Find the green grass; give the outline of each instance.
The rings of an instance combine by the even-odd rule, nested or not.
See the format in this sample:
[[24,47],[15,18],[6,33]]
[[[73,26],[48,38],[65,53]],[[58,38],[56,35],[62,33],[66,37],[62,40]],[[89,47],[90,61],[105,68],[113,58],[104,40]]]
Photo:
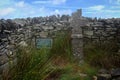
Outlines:
[[117,52],[119,48],[115,41],[109,41],[111,42],[101,43],[101,45],[98,43],[93,43],[89,44],[84,47],[85,61],[93,66],[103,68],[110,69],[111,68],[120,67],[120,65],[117,63],[120,63],[120,54],[117,54]]
[[[7,71],[2,75],[2,79],[5,80],[47,80],[49,78],[55,78],[53,77],[49,77],[53,74],[55,74],[60,77],[60,75],[64,74],[65,69],[64,68],[65,66],[71,62],[73,57],[72,56],[71,49],[70,34],[66,34],[66,31],[65,34],[63,34],[60,36],[54,39],[54,41],[53,45],[51,49],[44,48],[40,49],[36,49],[35,47],[31,45],[27,47],[19,47],[16,53],[17,53],[17,58],[16,65],[13,66],[11,63],[11,67],[12,66],[9,71]],[[62,74],[56,74],[59,73],[59,69],[61,73]]]
[[[19,47],[16,53],[17,53],[17,58],[16,65],[10,65],[14,67],[12,67],[2,75],[2,80],[92,80],[92,77],[97,74],[98,69],[101,68],[108,68],[120,66],[116,63],[120,62],[120,55],[116,54],[115,54],[118,48],[115,43],[107,43],[99,45],[99,43],[97,44],[90,44],[85,46],[84,49],[85,57],[85,62],[82,64],[81,65],[76,62],[79,62],[75,60],[72,53],[71,37],[71,33],[65,32],[61,32],[62,34],[59,33],[57,37],[54,39],[53,43],[52,48],[45,48],[37,49],[32,45],[31,45],[27,47]],[[84,74],[87,76],[80,76],[80,74]],[[110,63],[111,62],[113,63]]]
[[30,48],[22,48],[18,49],[18,53],[20,54],[17,54],[17,65],[11,68],[9,72],[6,74],[9,74],[2,79],[4,80],[41,80],[43,79],[53,71],[54,71],[54,67],[51,65],[52,57],[49,57],[49,50],[45,49],[37,50],[33,48],[29,47]]

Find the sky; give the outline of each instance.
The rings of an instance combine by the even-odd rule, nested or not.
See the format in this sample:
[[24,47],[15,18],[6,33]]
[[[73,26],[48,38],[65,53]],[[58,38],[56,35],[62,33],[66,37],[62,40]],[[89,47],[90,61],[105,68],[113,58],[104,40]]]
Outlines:
[[34,17],[45,16],[60,14],[60,15],[65,14],[69,14],[70,16],[70,14],[78,9],[82,9],[82,15],[85,17],[91,17],[95,18],[93,17],[104,18],[120,18],[120,0],[0,0],[0,19],[2,18],[6,19],[21,18]]

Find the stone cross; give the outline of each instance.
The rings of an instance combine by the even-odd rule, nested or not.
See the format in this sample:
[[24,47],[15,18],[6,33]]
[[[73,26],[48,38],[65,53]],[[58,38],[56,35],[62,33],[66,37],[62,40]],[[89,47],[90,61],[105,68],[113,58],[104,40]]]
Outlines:
[[82,24],[81,20],[82,18],[82,13],[80,8],[79,11],[78,9],[76,13],[75,11],[72,15],[71,20],[72,33],[71,37],[72,39],[72,43],[73,53],[76,59],[77,59],[81,62],[83,62],[83,40],[82,27],[81,28]]

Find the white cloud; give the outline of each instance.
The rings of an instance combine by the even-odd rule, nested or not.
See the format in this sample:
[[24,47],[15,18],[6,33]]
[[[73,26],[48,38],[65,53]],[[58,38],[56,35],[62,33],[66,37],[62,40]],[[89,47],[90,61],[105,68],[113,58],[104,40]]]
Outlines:
[[110,5],[111,4],[115,4],[120,5],[120,0],[109,0]]
[[105,10],[105,12],[114,13],[120,13],[120,10]]
[[105,9],[106,8],[96,9],[98,8],[94,9],[92,7],[86,8],[85,9],[85,13],[120,13],[120,8],[119,10],[118,6],[112,6],[112,7]]
[[56,5],[63,4],[67,1],[65,0],[50,0],[46,1],[33,1],[34,4],[51,4]]
[[13,4],[13,0],[0,0],[0,8],[5,6]]
[[35,1],[32,3],[37,4],[44,4],[51,3],[51,1]]
[[[43,5],[36,4],[36,6],[33,5],[25,2],[26,1],[21,0],[23,1],[15,1],[11,4],[7,7],[9,8],[4,8],[0,9],[1,14],[0,12],[0,18],[6,18],[4,19],[13,18],[19,18],[32,17],[47,16],[55,14],[55,15],[58,14],[62,15],[63,14],[68,14],[72,13],[72,10],[69,9],[69,7],[65,7],[61,10],[58,8],[60,8],[62,7],[57,5],[63,4],[67,1],[65,0],[60,0],[62,1],[58,0],[54,0],[42,1],[37,1],[35,2],[34,0],[34,3],[40,3],[47,5],[53,5],[49,7],[53,7],[52,9],[48,7],[44,7]],[[57,7],[58,9],[54,9]],[[44,4],[46,3],[48,3],[48,4]]]
[[92,6],[86,9],[90,10],[94,10],[99,11],[104,9],[106,7],[103,5],[95,5],[97,6]]
[[103,9],[98,11],[96,10],[97,11],[93,10],[88,10],[84,11],[84,14],[89,15],[91,17],[96,17],[97,14],[97,17],[106,18],[119,17],[120,17],[120,9],[114,9],[106,8],[108,9]]
[[66,2],[66,0],[52,0],[52,3],[57,5],[58,4],[62,4]]
[[111,9],[120,9],[120,6],[111,6]]
[[25,6],[25,2],[23,1],[19,1],[21,2],[17,2],[15,5],[15,6],[20,7],[24,7]]
[[54,15],[58,14],[62,15],[63,14],[71,14],[72,12],[73,11],[69,9],[65,10],[61,10],[55,9],[57,10],[51,11],[50,15],[51,13],[51,15],[56,14]]
[[117,4],[120,4],[120,0],[117,0]]
[[14,12],[16,10],[13,8],[3,8],[5,9],[0,9],[0,16],[5,16]]

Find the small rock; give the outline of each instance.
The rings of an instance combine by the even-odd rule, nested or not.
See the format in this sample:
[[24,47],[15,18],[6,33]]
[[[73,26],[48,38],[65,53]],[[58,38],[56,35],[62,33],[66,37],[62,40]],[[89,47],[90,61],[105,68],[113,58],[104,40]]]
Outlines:
[[114,79],[120,80],[120,79],[117,78],[120,78],[120,68],[115,69],[111,70],[111,74],[113,80]]
[[9,61],[8,57],[5,55],[1,56],[0,57],[0,66],[4,64]]
[[98,77],[102,78],[109,79],[111,78],[111,74],[98,74]]
[[111,78],[111,74],[108,73],[110,72],[105,69],[100,69],[98,72],[98,76],[97,74],[98,78],[97,80],[109,80]]
[[93,80],[98,80],[97,77],[98,76],[93,76]]
[[2,75],[0,75],[0,80],[2,80]]
[[23,47],[27,47],[28,46],[26,42],[24,41],[22,41],[18,44]]
[[110,72],[105,69],[101,69],[97,72],[100,74],[108,74]]
[[82,77],[86,77],[88,75],[83,73],[82,73],[78,74]]
[[[1,75],[3,71],[3,67],[2,69],[0,65],[0,73]],[[1,79],[0,78],[0,80],[1,80]]]
[[97,79],[98,80],[109,80],[107,78],[102,76],[98,76]]

